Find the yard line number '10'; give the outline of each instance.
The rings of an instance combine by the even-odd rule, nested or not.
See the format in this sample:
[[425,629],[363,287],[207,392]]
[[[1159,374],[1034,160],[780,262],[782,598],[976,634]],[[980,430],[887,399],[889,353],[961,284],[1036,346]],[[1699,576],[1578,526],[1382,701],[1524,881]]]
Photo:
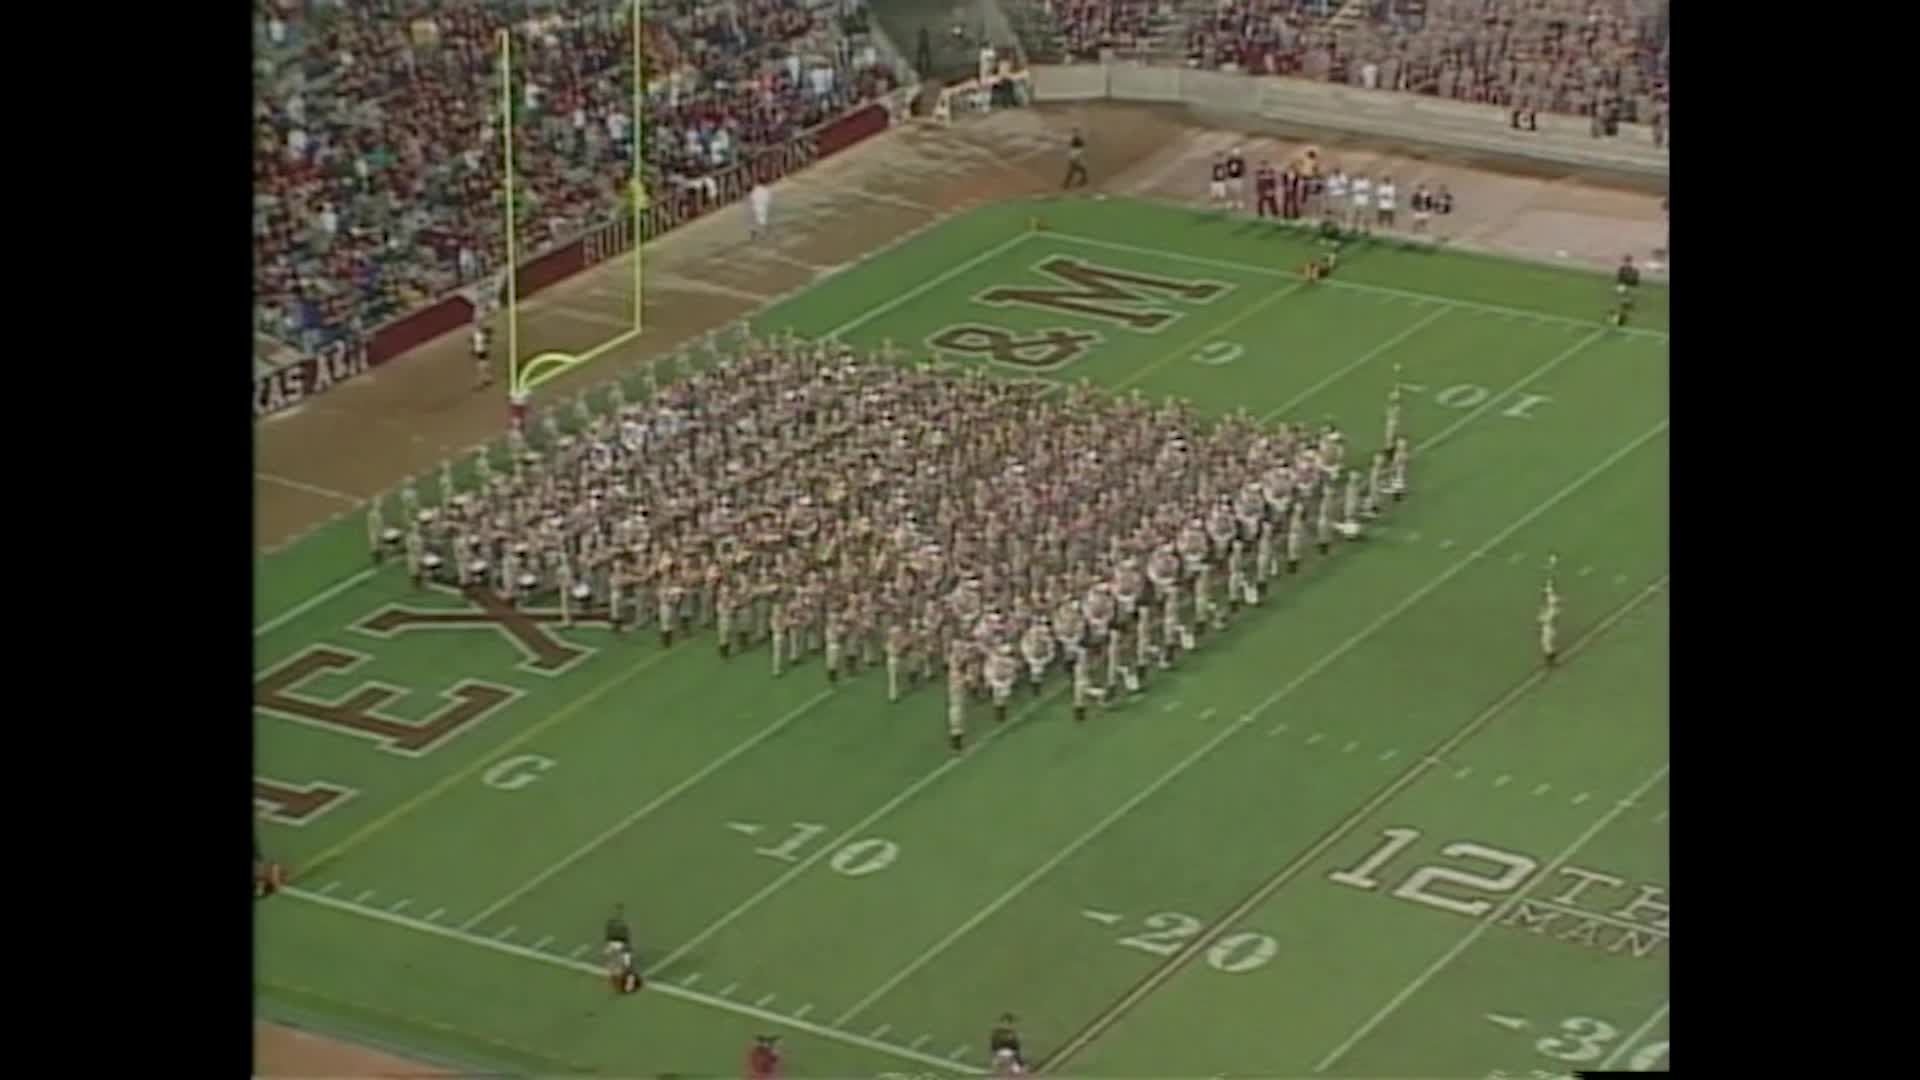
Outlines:
[[[828,859],[828,865],[838,873],[851,877],[862,877],[884,870],[896,861],[900,852],[897,843],[881,838],[869,837],[852,841],[838,848]],[[798,862],[801,851],[827,830],[827,826],[817,823],[795,822],[787,839],[777,846],[756,849],[755,854],[787,862]]]
[[[1267,965],[1277,955],[1278,945],[1275,939],[1263,933],[1243,931],[1223,937],[1206,950],[1206,962],[1215,970],[1230,974],[1248,973]],[[1172,956],[1205,928],[1201,919],[1179,912],[1161,912],[1147,916],[1143,921],[1147,931],[1119,939],[1119,945],[1162,956]]]

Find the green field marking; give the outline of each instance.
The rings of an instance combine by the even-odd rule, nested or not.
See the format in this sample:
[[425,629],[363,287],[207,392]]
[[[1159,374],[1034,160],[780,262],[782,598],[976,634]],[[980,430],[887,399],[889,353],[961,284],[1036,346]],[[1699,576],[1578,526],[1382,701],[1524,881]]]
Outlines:
[[832,696],[829,691],[822,691],[692,774],[678,784],[645,803],[608,828],[510,892],[489,904],[471,917],[461,928],[468,929],[497,913],[598,849],[692,787],[773,736]]
[[[820,694],[815,666],[766,680],[763,653],[661,667],[531,740],[503,746],[577,690],[646,655],[604,648],[559,680],[508,679],[529,695],[422,771],[359,743],[275,722],[273,777],[297,783],[296,762],[358,755],[366,763],[329,778],[364,787],[365,796],[286,838],[338,838],[430,774],[488,769],[518,752],[558,757],[563,766],[513,795],[443,775],[445,795],[301,884],[341,906],[287,905],[326,920],[280,970],[309,986],[398,1013],[422,1012],[399,966],[436,956],[461,978],[426,1015],[617,1074],[681,1069],[719,1038],[728,1069],[741,1041],[705,1020],[758,1024],[754,1016],[646,994],[589,1020],[571,1019],[573,1001],[607,1001],[590,949],[608,903],[627,898],[644,951],[685,941],[648,969],[694,995],[816,1025],[837,1016],[859,1037],[913,1051],[935,1073],[981,1063],[979,1027],[1007,1007],[1019,1012],[1034,1048],[1057,1045],[1142,976],[1137,957],[1112,942],[1150,936],[1140,919],[1170,905],[1222,911],[1520,675],[1511,658],[1534,655],[1530,617],[1545,552],[1560,552],[1568,624],[1589,624],[1664,572],[1665,533],[1650,529],[1664,503],[1665,452],[1634,455],[1523,532],[1480,546],[1492,525],[1523,511],[1666,412],[1665,289],[1646,289],[1647,325],[1598,332],[1606,280],[1561,269],[1353,242],[1335,278],[1308,289],[1287,269],[1319,249],[1311,238],[1196,217],[1149,203],[1042,200],[997,205],[955,218],[753,316],[754,325],[923,351],[921,335],[972,320],[1028,338],[1052,325],[1103,339],[1050,377],[1187,397],[1201,410],[1336,417],[1369,450],[1391,381],[1406,383],[1402,427],[1418,442],[1413,495],[1352,548],[1281,581],[1261,613],[1154,682],[1146,696],[1072,726],[1055,687],[1004,728],[984,724],[959,760],[938,744],[940,702],[924,689],[889,707],[873,674],[846,679],[809,720],[756,738],[768,722]],[[1464,930],[1453,914],[1406,929],[1405,902],[1338,903],[1307,907],[1297,926],[1229,926],[1243,976],[1195,963],[1074,1061],[1076,1072],[1270,1072],[1265,1034],[1297,1051],[1299,1072]],[[1606,744],[1605,687],[1571,713],[1564,695],[1615,650],[1642,657],[1660,603],[1647,603],[1548,682],[1560,709],[1520,725],[1516,710],[1430,775],[1434,795],[1563,830],[1548,851],[1615,797],[1607,778],[1637,758],[1658,715]],[[1531,1029],[1512,1058],[1503,1027],[1439,1014],[1455,998],[1496,1011],[1501,965],[1524,967],[1528,991],[1566,977],[1567,959],[1502,959],[1533,937],[1491,934],[1412,997],[1336,1071],[1405,1073],[1420,1048],[1462,1076],[1520,1060],[1549,1027]],[[264,657],[342,639],[328,612],[399,590],[365,566],[365,530],[343,519],[259,562],[293,572],[263,583],[256,638]],[[1180,316],[1152,335],[1050,309],[976,304],[981,290],[1041,283],[1031,266],[1062,253],[1123,271],[1230,283],[1212,303],[1153,302]],[[1261,717],[1260,733],[1165,785],[1151,815],[1132,813],[962,937],[953,933],[1145,785],[1255,709],[1310,659],[1464,555],[1443,599],[1383,628]],[[1282,1008],[1268,978],[1346,961],[1310,943],[1374,931],[1420,950],[1354,975],[1345,1013]],[[1663,881],[1665,806],[1636,808],[1593,844],[1620,848],[1596,867]],[[1665,1029],[1659,994],[1638,983],[1602,1007],[1555,997],[1532,1022],[1596,1015],[1657,1048]],[[433,691],[500,646],[452,644],[395,714],[430,713]],[[488,965],[514,963],[515,949],[574,963],[533,966],[561,982],[534,995]],[[789,1069],[852,1076],[898,1066],[810,1055]],[[372,973],[310,977],[314,965],[348,965],[363,954]],[[1562,727],[1599,752],[1571,757],[1553,733]],[[1279,954],[1262,960],[1247,930],[1278,935]],[[700,1017],[642,1038],[667,1009]],[[1274,894],[1288,912],[1313,899],[1304,888]],[[499,1021],[509,987],[526,1016]],[[351,688],[352,676],[313,684],[328,693]],[[1026,228],[1037,206],[1049,227]]]
[[[1040,1067],[1045,1070],[1058,1071],[1140,1003],[1170,981],[1202,953],[1215,947],[1226,933],[1246,923],[1250,915],[1356,829],[1450,757],[1490,723],[1547,680],[1552,670],[1536,666],[1528,675],[1471,720],[1431,748],[1409,753],[1414,758],[1407,767],[1235,906],[1210,922],[1133,988],[1060,1047]],[[1664,587],[1665,578],[1634,596],[1570,643],[1563,660],[1568,663]]]
[[[1026,892],[1037,882],[1098,838],[1119,821],[1293,693],[1468,567],[1484,554],[1565,500],[1622,458],[1665,430],[1665,422],[1620,450],[1484,544],[1415,591],[1343,642],[1251,709],[1239,715],[1208,740],[1043,863],[850,1008],[843,1019],[862,1012]],[[1479,728],[1477,723],[1462,730],[1460,742]],[[1388,788],[1388,799],[1399,789]]]
[[[934,1068],[978,1075],[982,1070],[912,1049],[788,1016],[741,1002],[696,991],[667,982],[652,981],[642,993],[668,997],[814,1035],[823,1039]],[[402,915],[366,907],[296,887],[283,888],[281,895],[355,916],[573,972],[593,976],[597,985],[604,987],[605,970],[601,965],[513,944]]]
[[[1526,898],[1527,893],[1523,892],[1501,902],[1486,920],[1477,922],[1451,947],[1391,998],[1373,1015],[1331,1050],[1315,1067],[1315,1073],[1324,1072],[1336,1065],[1345,1055],[1389,1018],[1405,1003],[1445,969]],[[1610,806],[1545,866],[1538,880],[1543,880],[1571,860],[1604,829],[1667,777],[1671,765],[1663,764],[1629,794],[1627,798]]]

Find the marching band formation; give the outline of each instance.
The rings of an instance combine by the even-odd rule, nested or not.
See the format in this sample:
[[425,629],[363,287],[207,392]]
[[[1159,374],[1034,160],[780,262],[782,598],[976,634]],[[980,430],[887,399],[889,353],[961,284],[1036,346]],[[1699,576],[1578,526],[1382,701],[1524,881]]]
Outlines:
[[816,654],[830,682],[884,664],[890,702],[946,672],[949,743],[961,749],[970,700],[989,699],[1001,721],[1019,688],[1037,693],[1053,671],[1065,671],[1076,718],[1123,692],[1133,694],[1299,568],[1310,547],[1325,555],[1408,491],[1409,441],[1400,428],[1399,384],[1388,395],[1383,450],[1355,455],[1337,425],[1261,424],[1244,411],[1207,423],[1180,401],[1104,395],[1090,386],[992,380],[981,373],[858,359],[850,348],[784,336],[757,342],[742,331],[738,353],[629,405],[616,387],[612,413],[595,416],[580,402],[580,430],[564,435],[550,417],[539,450],[516,434],[509,469],[477,457],[478,489],[455,494],[450,462],[441,469],[439,505],[424,505],[412,484],[400,492],[400,517],[389,523],[377,501],[368,520],[374,558],[403,558],[416,584],[491,589],[513,604],[559,604],[563,619],[604,618],[618,633],[652,624],[666,647],[698,628],[712,627],[722,657],[766,644],[774,676]]

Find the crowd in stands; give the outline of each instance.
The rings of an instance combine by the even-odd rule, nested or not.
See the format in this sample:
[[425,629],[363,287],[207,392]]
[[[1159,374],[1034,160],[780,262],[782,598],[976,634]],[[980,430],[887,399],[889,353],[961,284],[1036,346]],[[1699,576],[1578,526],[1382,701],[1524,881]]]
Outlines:
[[[516,245],[521,260],[615,215],[630,198],[634,140],[632,34],[626,0],[256,0],[254,89],[255,329],[312,352],[340,334],[359,333],[469,283],[489,280],[505,260],[499,33],[512,28]],[[699,188],[701,179],[893,88],[891,69],[845,32],[865,27],[858,0],[650,0],[643,26],[646,90],[641,121],[648,190],[655,199],[677,188]]]
[[1096,60],[1103,49],[1130,50],[1142,47],[1156,32],[1176,20],[1176,10],[1167,0],[1044,0],[1061,48],[1071,59]]
[[1500,105],[1523,117],[1532,112],[1556,112],[1593,117],[1602,131],[1608,121],[1649,123],[1664,128],[1668,83],[1667,0],[1290,0],[1215,0],[1217,8],[1189,24],[1187,61],[1192,66],[1295,76]]

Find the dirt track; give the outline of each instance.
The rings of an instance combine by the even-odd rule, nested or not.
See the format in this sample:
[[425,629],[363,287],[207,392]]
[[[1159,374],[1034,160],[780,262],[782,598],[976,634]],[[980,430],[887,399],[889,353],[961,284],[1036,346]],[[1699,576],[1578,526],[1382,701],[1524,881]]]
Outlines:
[[[1195,201],[1204,194],[1204,165],[1215,151],[1239,145],[1251,161],[1285,159],[1299,141],[1196,125],[1178,108],[1099,103],[1004,113],[951,129],[911,125],[883,135],[776,186],[776,240],[749,247],[740,210],[725,210],[674,233],[646,249],[647,332],[639,341],[545,386],[537,399],[548,402],[605,379],[613,366],[671,350],[961,207],[1009,196],[1055,190],[1061,176],[1065,135],[1075,125],[1087,132],[1093,189]],[[256,547],[272,548],[504,429],[504,393],[475,393],[463,332],[456,332],[256,427]],[[1405,191],[1422,181],[1451,186],[1460,207],[1442,230],[1464,244],[1603,267],[1629,252],[1644,260],[1667,243],[1659,196],[1571,176],[1502,174],[1387,146],[1323,146],[1323,154],[1351,171],[1390,172]],[[617,259],[546,290],[522,308],[522,355],[553,349],[582,351],[622,331],[630,263]],[[264,1023],[256,1045],[262,1076],[446,1075],[438,1070]]]

